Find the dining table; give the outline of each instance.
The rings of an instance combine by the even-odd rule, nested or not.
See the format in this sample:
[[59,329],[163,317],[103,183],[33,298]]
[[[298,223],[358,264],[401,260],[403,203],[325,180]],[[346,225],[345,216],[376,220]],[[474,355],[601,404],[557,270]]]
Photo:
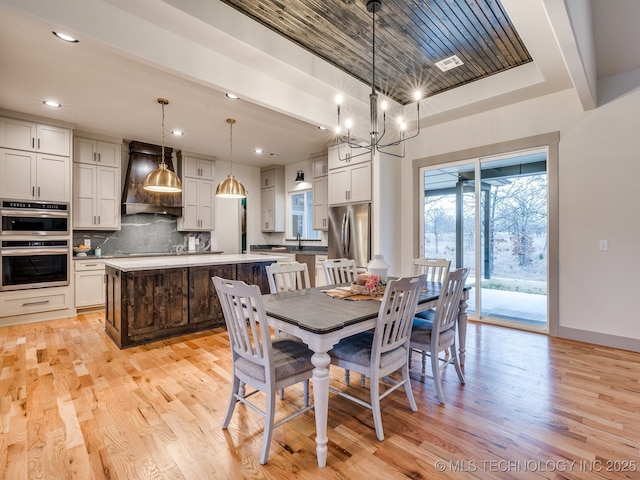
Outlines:
[[[344,284],[281,292],[273,294],[264,294],[262,298],[270,326],[277,330],[299,337],[313,352],[312,361],[314,368],[312,377],[316,430],[316,454],[319,468],[326,466],[328,438],[327,429],[330,368],[329,352],[341,339],[375,328],[380,305],[380,299],[361,299],[364,297],[333,295],[332,293],[339,293],[340,289],[347,290],[350,285]],[[464,366],[467,317],[466,309],[469,296],[469,288],[465,288],[460,303],[457,328],[458,332],[459,362]],[[417,312],[436,307],[442,285],[438,282],[426,282],[420,296]]]

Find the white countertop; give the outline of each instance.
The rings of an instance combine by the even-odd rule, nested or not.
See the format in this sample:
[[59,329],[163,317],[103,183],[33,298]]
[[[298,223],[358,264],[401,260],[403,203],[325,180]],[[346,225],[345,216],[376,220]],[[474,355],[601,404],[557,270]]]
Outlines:
[[144,256],[132,258],[104,258],[104,264],[125,272],[128,271],[151,270],[169,268],[193,267],[194,266],[261,262],[270,261],[275,261],[279,259],[286,260],[287,257],[268,256],[257,254],[227,254],[213,255],[209,254],[195,255],[162,256]]

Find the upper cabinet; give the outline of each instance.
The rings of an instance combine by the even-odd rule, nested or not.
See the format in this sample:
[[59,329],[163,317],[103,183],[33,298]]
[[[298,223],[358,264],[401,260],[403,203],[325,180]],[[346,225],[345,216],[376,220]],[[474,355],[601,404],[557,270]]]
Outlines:
[[209,157],[207,158],[198,154],[193,154],[186,152],[178,152],[178,156],[180,165],[182,177],[200,178],[203,179],[214,180],[215,165],[213,157]]
[[179,231],[214,231],[215,195],[215,188],[214,181],[215,165],[214,158],[199,154],[194,154],[182,151],[177,153],[178,161],[178,170],[181,176],[183,191],[183,216],[178,218],[177,225]]
[[70,202],[70,161],[68,157],[41,154],[0,148],[0,198],[16,200],[36,200],[52,202]]
[[371,162],[371,153],[366,149],[353,148],[343,145],[339,146],[333,145],[328,148],[328,168],[329,170],[346,166],[367,162]]
[[284,232],[285,222],[285,197],[284,174],[284,166],[275,166],[266,167],[261,170],[261,230],[264,232]]
[[357,153],[357,149],[349,149],[346,147],[341,147],[339,151],[336,146],[331,146],[328,152],[329,167],[328,182],[328,205],[363,202],[371,201],[372,195],[372,164],[370,155],[365,154],[355,157],[350,157],[345,154],[349,151]]
[[83,137],[74,137],[73,195],[73,229],[102,230],[120,230],[121,221],[120,210],[121,178],[121,144]]
[[315,155],[312,158],[312,164],[313,178],[324,177],[322,176],[327,176],[328,172],[328,157],[326,152],[322,152],[321,154]]
[[313,186],[313,229],[324,231],[328,230],[328,161],[327,151],[312,156]]
[[100,165],[120,168],[121,164],[121,145],[113,142],[107,142],[95,139],[79,137],[74,137],[74,162],[95,165]]
[[9,118],[0,117],[0,198],[19,200],[36,200],[54,202],[70,202],[71,196],[70,181],[71,177],[69,153],[70,149],[70,129]]
[[22,120],[0,117],[0,146],[10,149],[29,151],[54,155],[66,156],[70,156],[70,142],[71,134],[69,129],[50,125],[40,124]]

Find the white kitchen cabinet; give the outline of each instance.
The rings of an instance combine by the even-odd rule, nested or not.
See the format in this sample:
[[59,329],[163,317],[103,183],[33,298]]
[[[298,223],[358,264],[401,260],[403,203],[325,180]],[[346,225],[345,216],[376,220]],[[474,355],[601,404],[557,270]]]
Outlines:
[[312,168],[313,178],[316,178],[326,176],[328,173],[328,160],[327,155],[324,151],[323,153],[316,155],[312,156]]
[[76,136],[74,139],[74,162],[88,164],[116,167],[120,168],[121,162],[121,145],[117,143],[106,142],[95,139],[80,137]]
[[261,230],[264,232],[284,232],[285,222],[285,200],[284,177],[284,167],[280,166],[265,167],[261,171]]
[[120,205],[120,168],[106,167],[98,165],[89,165],[75,162],[74,167],[73,214],[73,228],[78,229],[103,230],[120,230],[121,226]]
[[356,164],[368,162],[372,160],[369,150],[364,148],[354,148],[344,145],[336,146],[338,145],[333,145],[328,148],[328,169],[330,170]]
[[215,163],[212,157],[184,152],[178,152],[178,167],[181,177],[183,189],[183,216],[178,218],[177,227],[179,231],[214,231],[215,207],[215,186],[214,181]]
[[314,178],[313,183],[313,229],[325,231],[328,230],[328,176],[322,176],[324,177]]
[[92,259],[90,260],[74,260],[75,308],[81,308],[105,306],[106,298],[106,282],[104,261]]
[[337,169],[329,170],[328,181],[328,205],[362,202],[370,201],[372,196],[371,193],[371,162],[366,162],[348,166]]
[[0,292],[0,317],[6,317],[24,315],[29,315],[52,311],[62,310],[71,308],[71,289],[66,286],[62,287],[58,287]]
[[215,171],[213,159],[209,159],[201,158],[185,152],[178,152],[178,157],[182,170],[181,175],[185,177],[199,178],[213,180]]
[[54,155],[66,156],[70,156],[70,130],[66,128],[42,124],[16,119],[0,117],[0,146],[10,149],[29,151]]
[[215,207],[214,203],[215,191],[214,182],[209,180],[201,180],[194,178],[186,177],[182,179],[183,191],[183,216],[178,218],[178,231],[209,231],[214,230],[214,213]]
[[73,228],[77,229],[100,230],[120,230],[121,226],[120,204],[121,200],[121,144],[97,139],[77,136],[74,140],[73,189]]
[[55,202],[70,202],[70,181],[71,175],[69,158],[60,156],[0,148],[0,197],[18,200],[37,200]]

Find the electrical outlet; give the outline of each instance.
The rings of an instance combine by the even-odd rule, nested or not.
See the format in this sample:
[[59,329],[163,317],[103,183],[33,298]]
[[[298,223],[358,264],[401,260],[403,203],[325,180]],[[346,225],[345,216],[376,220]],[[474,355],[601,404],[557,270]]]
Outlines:
[[599,243],[599,250],[602,251],[608,251],[608,240],[600,240]]
[[84,246],[87,247],[91,247],[91,239],[84,239]]

